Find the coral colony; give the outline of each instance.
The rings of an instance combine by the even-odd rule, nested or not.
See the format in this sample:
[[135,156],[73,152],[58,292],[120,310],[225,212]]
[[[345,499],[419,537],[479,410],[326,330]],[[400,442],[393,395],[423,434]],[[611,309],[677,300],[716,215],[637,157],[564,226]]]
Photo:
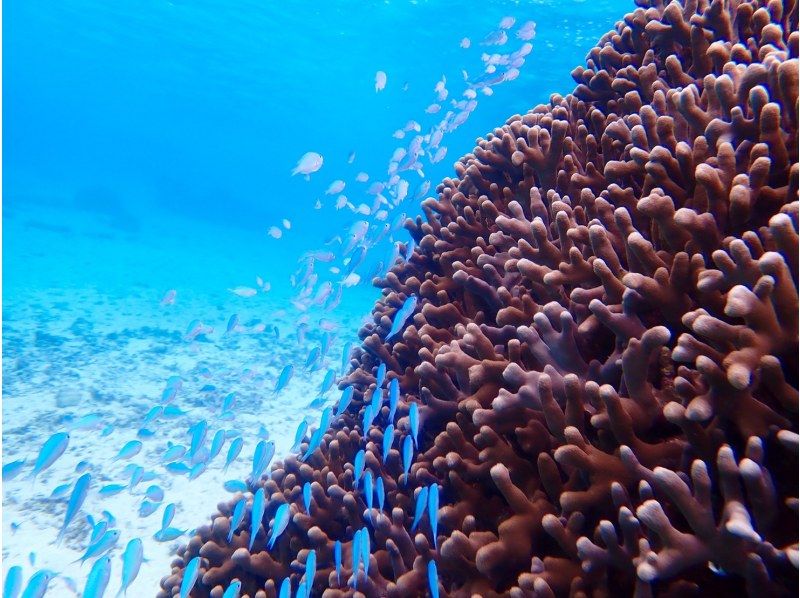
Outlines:
[[258,491],[237,494],[180,552],[159,596],[465,596],[796,596],[798,581],[798,60],[797,5],[790,1],[687,0],[638,8],[618,23],[572,73],[578,87],[493,131],[456,164],[457,179],[445,179],[422,205],[424,216],[405,223],[417,245],[409,262],[397,264],[379,284],[384,290],[351,361],[339,408],[310,429],[297,449],[256,484]]

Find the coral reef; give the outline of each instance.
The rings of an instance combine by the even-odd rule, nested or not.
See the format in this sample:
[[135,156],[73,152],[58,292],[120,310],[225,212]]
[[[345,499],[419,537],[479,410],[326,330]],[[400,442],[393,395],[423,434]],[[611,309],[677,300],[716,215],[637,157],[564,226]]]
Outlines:
[[[234,498],[180,552],[159,596],[177,595],[186,561],[201,556],[201,574],[193,595],[220,598],[231,579],[241,579],[243,596],[273,597],[286,576],[315,595],[409,596],[429,593],[428,562],[435,561],[440,595],[459,596],[794,595],[798,584],[798,56],[797,7],[793,1],[688,0],[637,8],[601,40],[574,75],[576,90],[508,120],[456,164],[457,177],[439,184],[437,198],[423,201],[424,216],[406,224],[419,247],[378,283],[384,290],[344,384],[353,386],[353,399],[306,460],[290,455],[262,482],[268,505],[250,551],[250,493],[243,523],[228,542]],[[394,423],[376,379],[381,362],[401,390]],[[265,547],[276,510],[288,502],[291,520],[271,551]],[[395,314],[412,294],[418,301],[402,332],[386,342]],[[439,504],[424,511],[415,507],[438,488]],[[385,487],[385,506],[373,499],[373,480]],[[310,515],[303,506],[302,487],[310,482]],[[342,549],[341,573],[335,571],[336,541]],[[309,555],[314,554],[313,581],[305,578]],[[418,423],[418,444],[408,441]]]

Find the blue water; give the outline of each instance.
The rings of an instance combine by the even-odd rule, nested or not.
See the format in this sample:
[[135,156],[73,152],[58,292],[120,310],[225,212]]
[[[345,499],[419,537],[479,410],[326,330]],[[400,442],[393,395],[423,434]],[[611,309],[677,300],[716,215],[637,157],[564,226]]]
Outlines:
[[[4,486],[3,570],[22,565],[26,577],[44,566],[61,572],[86,549],[88,529],[84,514],[96,516],[110,503],[122,532],[108,594],[119,588],[119,554],[132,537],[145,537],[147,562],[131,591],[148,596],[167,571],[171,545],[151,542],[162,512],[142,519],[137,513],[145,486],[156,482],[166,489],[165,502],[185,501],[175,520],[189,530],[226,495],[220,484],[222,456],[197,480],[174,479],[156,466],[167,441],[184,442],[189,425],[208,420],[211,430],[235,428],[246,439],[240,466],[227,477],[246,476],[260,424],[268,428],[280,454],[288,449],[296,424],[304,417],[317,421],[322,407],[308,407],[327,369],[340,369],[341,352],[380,293],[367,283],[394,243],[410,240],[400,227],[373,245],[371,241],[401,214],[417,215],[420,198],[434,194],[437,181],[453,174],[452,163],[508,118],[575,86],[568,74],[632,4],[626,1],[436,2],[63,1],[11,0],[3,8],[3,464],[27,458],[24,473]],[[423,177],[412,170],[399,173],[409,184],[409,196],[385,216],[355,213],[323,192],[339,178],[353,207],[374,202],[364,191],[373,181],[388,181],[387,166],[395,148],[408,146],[416,131],[396,140],[392,133],[414,118],[428,135],[467,88],[462,69],[472,82],[484,73],[483,53],[509,54],[524,45],[514,32],[531,19],[537,32],[517,78],[492,87],[491,97],[477,90],[477,106],[462,125],[442,138],[448,155],[436,165],[421,157]],[[182,419],[153,425],[137,463],[155,475],[153,480],[109,503],[96,494],[100,485],[122,481],[129,472],[110,459],[138,430],[172,374],[185,381],[175,403],[188,413]],[[332,251],[335,261],[314,263],[317,284],[306,286],[312,298],[324,281],[342,282],[348,228],[359,220],[369,224],[367,257],[355,271],[362,283],[343,288],[341,304],[308,305],[289,277],[302,278],[304,251]],[[79,460],[89,459],[95,480],[83,511],[60,550],[52,546],[69,496],[49,498],[54,487],[74,482]],[[33,485],[23,480],[45,439],[89,413],[100,413],[102,427],[73,432],[67,452]],[[311,150],[324,156],[323,167],[307,179],[289,174],[303,154]],[[85,581],[89,566],[52,581],[54,595],[66,596]],[[326,358],[301,377],[305,358],[328,330],[331,348]],[[277,408],[271,393],[280,370],[291,362],[298,370]],[[503,46],[480,45],[506,15],[517,18]],[[235,421],[218,420],[220,401],[232,389],[242,395]],[[449,93],[438,114],[425,114],[443,76]],[[194,341],[182,337],[195,318],[216,329]],[[238,314],[242,329],[222,335],[232,314]],[[375,75],[380,70],[388,74],[385,90],[375,92]],[[227,290],[238,287],[255,288],[256,297],[241,297]],[[206,497],[193,502],[181,495],[200,487]],[[174,305],[159,305],[168,290],[177,291]],[[367,185],[353,180],[360,170],[371,176]],[[283,231],[280,240],[267,234],[273,225]],[[268,291],[257,288],[256,277],[271,284]],[[423,182],[430,181],[430,191],[416,196]]]

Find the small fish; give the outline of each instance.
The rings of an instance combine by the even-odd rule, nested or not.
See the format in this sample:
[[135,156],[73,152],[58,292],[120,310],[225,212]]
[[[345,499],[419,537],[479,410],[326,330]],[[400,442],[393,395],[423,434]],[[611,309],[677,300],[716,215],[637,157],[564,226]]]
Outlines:
[[203,445],[208,431],[208,425],[205,420],[201,420],[188,429],[191,435],[191,439],[189,453],[190,456],[197,454],[199,450]]
[[71,486],[70,482],[58,486],[54,489],[50,495],[50,498],[59,498],[65,495],[69,490]]
[[2,481],[9,481],[15,478],[22,470],[26,462],[26,458],[21,460],[18,460],[8,463],[2,467]]
[[249,488],[247,484],[243,481],[239,480],[229,480],[224,482],[223,486],[225,490],[232,493],[241,492],[246,492]]
[[286,230],[290,230],[292,225],[290,220],[284,218],[283,220],[282,218],[282,224]]
[[89,544],[90,545],[94,544],[99,539],[103,536],[108,529],[109,526],[108,521],[104,520],[97,522],[96,524],[92,523],[91,516],[87,515],[87,519],[92,526],[92,530],[90,535]]
[[511,28],[515,24],[516,20],[513,16],[506,16],[501,19],[499,26],[500,29],[507,29]]
[[385,497],[385,491],[383,477],[378,475],[376,482],[375,489],[378,500],[379,509],[382,513],[384,509]]
[[311,500],[312,496],[311,491],[311,486],[310,482],[305,482],[302,489],[302,493],[304,508],[306,513],[310,515]]
[[82,598],[101,598],[104,594],[110,578],[111,568],[111,558],[106,555],[95,562],[88,576]]
[[411,528],[411,532],[414,532],[419,524],[427,506],[428,506],[428,497],[429,487],[422,487],[418,493],[416,499],[414,517]]
[[127,488],[127,485],[123,484],[111,484],[102,487],[99,491],[99,494],[104,497],[107,496],[112,496],[121,492]]
[[405,436],[402,447],[402,451],[403,465],[405,477],[404,484],[407,484],[413,456],[413,442],[410,436]]
[[364,564],[365,575],[369,576],[368,575],[369,570],[371,549],[370,544],[370,538],[369,533],[366,527],[364,527],[360,530],[362,538],[360,543],[361,547],[362,553],[361,559]]
[[167,405],[163,411],[162,416],[167,419],[174,419],[187,414],[187,412],[182,410],[178,407],[174,405]]
[[106,531],[95,543],[89,545],[82,557],[73,561],[73,563],[80,561],[82,565],[87,560],[101,555],[114,547],[120,535],[120,531],[116,529]]
[[387,426],[383,433],[382,450],[382,459],[384,464],[385,464],[389,454],[391,447],[393,443],[394,433],[394,426],[390,422]]
[[351,549],[352,553],[351,557],[353,577],[352,578],[352,583],[354,588],[356,587],[362,551],[361,548],[361,534],[359,529],[354,535]]
[[258,444],[254,453],[251,475],[252,483],[256,483],[260,478],[263,473],[268,466],[275,453],[275,443],[271,441],[265,441],[261,440]]
[[367,405],[364,411],[362,423],[362,430],[365,438],[371,425],[375,415],[372,405]]
[[161,528],[164,529],[168,527],[172,521],[174,517],[176,510],[176,505],[173,503],[169,503],[165,508],[162,517]]
[[381,362],[377,370],[376,381],[376,387],[381,388],[385,380],[386,374],[386,363]]
[[361,476],[364,470],[365,452],[362,448],[355,456],[353,466],[354,464],[354,487],[358,488]]
[[389,404],[390,410],[388,420],[390,423],[394,421],[396,411],[399,400],[399,382],[397,378],[393,378],[390,382],[389,393]]
[[535,34],[535,30],[536,24],[532,21],[527,21],[516,31],[516,37],[524,41],[528,41],[534,38]]
[[177,295],[177,291],[175,289],[171,289],[166,292],[162,299],[160,303],[161,306],[173,305],[175,301]]
[[147,498],[155,502],[162,502],[164,497],[164,491],[160,486],[156,485],[151,485],[146,489],[145,494]]
[[359,172],[354,179],[358,182],[367,182],[369,179],[369,175],[365,172],[361,171],[363,172]]
[[228,288],[227,290],[236,295],[242,297],[247,298],[255,296],[258,292],[257,289],[250,287],[242,286],[238,286],[233,288]]
[[337,540],[336,539],[334,547],[334,553],[335,567],[337,579],[337,585],[340,585],[341,567],[342,552],[342,548],[341,541]]
[[288,525],[290,517],[290,509],[289,504],[285,503],[278,507],[275,515],[268,545],[268,549],[272,550],[277,539],[281,535]]
[[223,468],[223,472],[227,471],[228,468],[238,456],[242,449],[244,442],[241,437],[236,437],[232,442],[228,450],[225,464]]
[[79,477],[75,484],[66,509],[64,521],[57,537],[56,545],[59,545],[69,525],[82,506],[86,498],[91,482],[91,474],[87,473]]
[[429,487],[428,498],[428,515],[431,528],[434,547],[434,549],[438,549],[438,541],[437,537],[438,521],[439,497],[439,488],[436,483],[432,483]]
[[471,40],[467,37],[462,38],[462,39],[460,43],[460,47],[464,49],[468,49],[471,44]]
[[173,527],[169,527],[158,531],[153,536],[154,539],[159,542],[167,542],[172,541],[180,537],[185,534],[187,530],[181,530]]
[[320,445],[325,431],[321,428],[318,428],[312,435],[310,439],[309,444],[305,453],[301,458],[302,463],[306,461]]
[[192,559],[185,568],[182,581],[180,588],[180,598],[187,598],[197,581],[199,574],[200,562],[200,558],[199,556]]
[[294,438],[294,443],[290,449],[290,453],[298,450],[304,438],[308,428],[308,422],[303,418],[298,425]]
[[263,486],[257,490],[254,496],[251,511],[251,530],[249,542],[249,549],[251,552],[262,521],[265,509],[265,492]]
[[310,180],[309,175],[319,170],[322,166],[324,161],[323,156],[315,152],[307,152],[299,159],[296,166],[291,172],[292,176],[299,174],[303,174],[307,180]]
[[139,517],[145,518],[153,514],[160,506],[161,502],[155,502],[145,499],[140,505],[138,512]]
[[123,563],[122,572],[122,584],[117,596],[127,593],[127,588],[133,583],[139,572],[143,559],[143,546],[142,542],[138,537],[129,541],[122,556]]
[[273,238],[276,239],[280,239],[283,235],[283,231],[279,228],[276,226],[271,226],[268,230],[268,235]]
[[70,438],[69,434],[65,432],[60,432],[54,434],[45,442],[41,448],[33,469],[28,478],[34,481],[39,474],[49,468],[65,451],[68,445]]
[[321,355],[321,351],[320,347],[315,346],[309,353],[305,363],[305,367],[307,370],[314,369],[316,362],[320,359]]
[[226,330],[224,334],[227,335],[232,333],[236,331],[239,327],[239,322],[240,322],[238,314],[233,314],[229,319],[226,326]]
[[382,406],[383,395],[382,391],[379,387],[374,389],[373,389],[371,398],[370,407],[372,411],[373,416],[377,416],[380,412],[381,404]]
[[438,576],[437,567],[435,561],[432,560],[428,562],[427,569],[427,575],[430,593],[431,593],[431,598],[439,598]]
[[272,394],[277,394],[287,386],[293,374],[293,365],[289,364],[283,368],[280,374],[274,390]]
[[22,589],[22,568],[19,566],[11,566],[7,572],[3,588],[3,598],[18,598],[19,594]]
[[419,416],[418,405],[416,402],[412,402],[409,409],[409,416],[410,428],[415,447],[418,451],[419,447],[418,441],[419,425]]
[[350,353],[353,346],[353,342],[347,342],[343,348],[342,355],[342,360],[341,373],[346,373],[347,368],[350,362]]
[[401,330],[409,316],[413,313],[416,308],[417,303],[417,299],[415,295],[411,295],[406,299],[401,307],[396,311],[391,328],[385,339],[387,341]]
[[221,451],[225,441],[225,431],[220,428],[215,434],[212,440],[211,447],[209,453],[208,460],[209,462],[215,458]]
[[[316,552],[313,548],[308,554],[306,560],[305,572],[306,592],[305,597],[308,598],[312,590],[316,571]],[[299,593],[298,591],[298,596],[303,596]]]
[[384,89],[386,85],[387,80],[387,76],[385,72],[380,70],[376,72],[375,79],[375,89],[376,93]]
[[231,520],[231,524],[227,539],[229,544],[231,542],[234,534],[243,520],[245,514],[246,500],[243,496],[236,504],[234,508]]
[[31,576],[21,597],[22,598],[42,598],[45,594],[51,580],[57,575],[54,571],[48,570],[39,570]]
[[343,180],[337,179],[332,182],[328,187],[325,192],[326,195],[333,195],[341,193],[345,188],[346,184]]
[[242,582],[237,579],[233,579],[230,584],[223,594],[222,598],[239,598],[241,590]]
[[180,462],[173,462],[165,464],[167,471],[173,474],[180,475],[188,474],[192,470],[189,466],[184,463]]
[[374,495],[373,476],[371,471],[367,471],[364,475],[364,496],[366,500],[366,504],[369,512],[369,517],[372,521],[372,511],[374,499]]
[[[289,577],[285,577],[283,581],[280,588],[279,597],[277,598],[290,598],[291,590],[291,581]],[[298,586],[298,596],[301,596],[300,592],[300,588]]]
[[137,440],[133,440],[128,442],[121,448],[119,452],[113,460],[114,461],[131,458],[137,455],[141,450],[143,446],[142,442]]
[[356,156],[356,152],[355,151],[351,151],[348,156],[347,160],[348,164],[352,164],[354,161]]
[[347,386],[343,391],[340,399],[337,405],[337,409],[336,411],[337,415],[341,415],[347,408],[352,400],[354,391],[354,388],[351,386]]
[[325,376],[320,388],[320,394],[324,395],[324,394],[328,392],[335,382],[336,374],[335,370],[331,369],[328,369]]

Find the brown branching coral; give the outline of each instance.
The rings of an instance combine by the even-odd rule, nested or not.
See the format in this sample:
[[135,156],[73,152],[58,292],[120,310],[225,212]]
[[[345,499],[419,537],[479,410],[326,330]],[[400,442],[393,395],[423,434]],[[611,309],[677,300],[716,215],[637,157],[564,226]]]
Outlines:
[[[272,597],[285,576],[312,584],[312,595],[412,596],[428,592],[427,563],[437,562],[439,593],[450,596],[724,595],[780,596],[796,594],[798,579],[798,54],[797,5],[792,1],[688,0],[637,8],[604,37],[574,74],[575,92],[508,120],[456,164],[457,179],[446,179],[407,226],[419,248],[381,282],[385,296],[376,306],[346,384],[354,386],[354,402],[332,424],[306,463],[291,455],[263,483],[269,502],[252,553],[246,524],[227,542],[232,505],[223,504],[212,525],[201,527],[162,582],[162,596],[176,595],[186,561],[201,556],[201,577],[193,595],[220,597],[231,578],[243,580],[242,595]],[[392,423],[384,400],[367,430],[362,429],[381,361],[402,395]],[[278,507],[289,502],[291,521],[271,552],[263,548]],[[418,301],[401,334],[385,341],[397,312],[412,295]],[[385,488],[385,507],[367,495],[365,475]],[[308,481],[313,495],[310,515],[302,507],[301,488]],[[425,510],[416,505],[436,489],[441,503]],[[317,562],[313,580],[302,579],[312,550]],[[341,547],[341,571],[335,569],[337,540]],[[409,440],[419,419],[418,447]]]

